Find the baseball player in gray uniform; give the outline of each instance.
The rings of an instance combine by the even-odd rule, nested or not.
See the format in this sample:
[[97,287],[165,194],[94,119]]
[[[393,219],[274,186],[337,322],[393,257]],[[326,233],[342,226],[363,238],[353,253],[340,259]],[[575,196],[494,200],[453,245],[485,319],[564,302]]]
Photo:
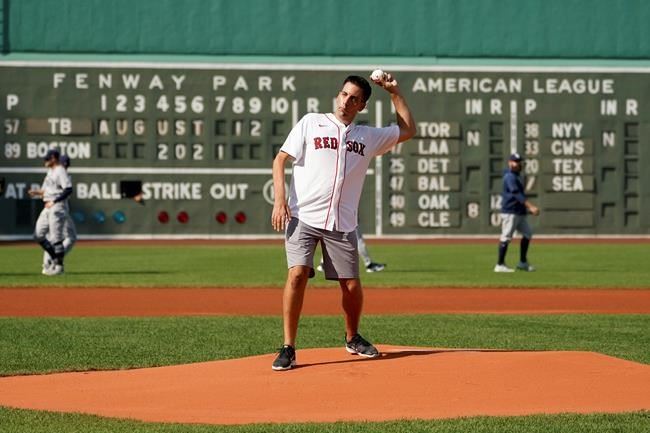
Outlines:
[[34,235],[35,239],[50,256],[54,265],[43,272],[46,275],[51,276],[63,274],[64,270],[63,263],[65,248],[63,244],[65,224],[68,217],[68,209],[66,201],[73,191],[71,179],[64,167],[60,163],[60,152],[55,149],[50,149],[45,156],[45,165],[48,169],[47,174],[40,190],[28,190],[29,195],[33,197],[42,197],[44,207],[37,220]]
[[[358,223],[358,205],[368,167],[374,157],[386,153],[398,143],[413,137],[416,131],[415,123],[397,82],[391,75],[383,73],[377,77],[373,72],[372,81],[389,93],[396,113],[396,125],[383,128],[355,125],[353,121],[358,113],[365,108],[372,91],[370,84],[363,77],[351,75],[346,78],[336,98],[335,111],[331,113],[311,113],[306,115],[295,125],[273,162],[273,177],[275,201],[271,218],[272,227],[277,231],[284,231],[288,273],[283,295],[283,318],[284,344],[272,365],[272,370],[288,370],[296,365],[295,345],[298,325],[308,278],[314,275],[314,254],[318,242],[322,244],[324,274],[327,279],[338,281],[341,289],[345,323],[345,349],[350,353],[366,357],[379,356],[378,350],[358,333],[363,303],[363,294],[360,280],[356,230]],[[288,161],[293,162],[293,173],[288,202],[285,198],[285,166]]]
[[[70,252],[76,241],[77,237],[76,227],[72,218],[71,217],[67,199],[65,202],[67,208],[67,217],[64,224],[63,237],[64,256]],[[47,276],[48,270],[54,266],[54,261],[47,251],[43,251],[43,269],[42,273]],[[67,171],[70,165],[70,160],[69,156],[64,154],[60,158],[60,163]]]

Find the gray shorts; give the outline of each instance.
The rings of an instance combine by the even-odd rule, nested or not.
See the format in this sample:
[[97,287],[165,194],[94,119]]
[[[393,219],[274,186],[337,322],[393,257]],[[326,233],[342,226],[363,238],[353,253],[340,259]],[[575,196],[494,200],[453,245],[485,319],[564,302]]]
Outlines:
[[322,250],[324,271],[326,279],[333,280],[359,278],[359,267],[357,247],[357,238],[354,231],[348,233],[318,229],[305,224],[296,218],[292,218],[286,227],[285,240],[288,268],[296,266],[307,266],[311,268],[310,277],[314,276],[314,255],[316,247],[320,241]]
[[515,231],[519,232],[525,238],[531,239],[533,234],[530,225],[528,224],[526,215],[519,215],[500,213],[502,232],[500,238],[500,242],[510,242],[512,239]]

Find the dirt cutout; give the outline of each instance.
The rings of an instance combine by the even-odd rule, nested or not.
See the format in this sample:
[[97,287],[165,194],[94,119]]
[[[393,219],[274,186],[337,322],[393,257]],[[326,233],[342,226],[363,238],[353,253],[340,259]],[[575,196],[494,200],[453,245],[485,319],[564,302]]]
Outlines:
[[229,360],[136,370],[57,374],[0,378],[0,405],[22,408],[83,413],[156,422],[227,424],[357,421],[379,421],[403,419],[437,419],[483,415],[499,416],[564,413],[620,412],[650,410],[650,366],[589,352],[453,350],[379,346],[383,353],[379,359],[363,359],[349,354],[342,348],[298,350],[298,369],[276,373],[270,369],[274,354]]
[[[276,288],[30,288],[0,289],[0,316],[74,317],[85,316],[161,316],[196,315],[280,315],[282,310],[282,290]],[[561,289],[417,288],[365,288],[364,314],[486,313],[507,314],[561,314],[580,313],[605,314],[650,314],[650,290],[620,289]],[[340,289],[308,288],[302,313],[306,315],[329,314],[341,314]]]

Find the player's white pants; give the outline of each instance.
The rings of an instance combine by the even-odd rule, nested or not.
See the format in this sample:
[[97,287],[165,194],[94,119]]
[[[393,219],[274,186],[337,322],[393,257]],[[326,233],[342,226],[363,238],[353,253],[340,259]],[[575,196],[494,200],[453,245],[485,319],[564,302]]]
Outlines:
[[62,242],[64,237],[64,226],[67,215],[67,210],[64,202],[59,202],[48,208],[44,207],[39,216],[36,223],[34,234],[35,239],[39,242],[43,240],[48,239],[53,245],[59,242]]
[[[76,228],[72,219],[68,213],[64,224],[64,229],[63,240],[64,254],[67,255],[75,244],[77,239],[77,235]],[[51,259],[50,255],[44,250],[43,257],[43,262],[44,266],[49,266]],[[51,243],[53,242],[48,235],[48,239]]]
[[500,242],[505,242],[509,243],[512,239],[515,231],[519,232],[524,238],[531,239],[533,234],[530,225],[528,224],[526,215],[521,215],[501,213],[500,215],[501,219],[501,226],[502,230],[500,238]]
[[364,240],[359,226],[357,226],[356,231],[357,240],[358,246],[358,253],[362,258],[366,266],[367,266],[372,262]]

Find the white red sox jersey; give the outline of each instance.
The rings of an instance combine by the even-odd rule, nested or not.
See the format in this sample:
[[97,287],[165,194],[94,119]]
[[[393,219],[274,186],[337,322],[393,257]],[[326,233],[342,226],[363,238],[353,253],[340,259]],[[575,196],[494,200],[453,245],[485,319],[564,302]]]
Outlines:
[[42,185],[43,192],[43,201],[47,202],[49,201],[53,201],[67,188],[72,187],[72,183],[71,178],[63,166],[58,165],[53,168],[48,169],[47,174]]
[[367,171],[372,158],[387,152],[398,142],[400,130],[397,125],[381,128],[351,124],[347,126],[339,121],[334,114],[311,113],[304,116],[293,128],[280,150],[295,158],[288,203],[292,216],[313,227],[332,231],[349,232],[354,231],[358,223],[358,205]]

